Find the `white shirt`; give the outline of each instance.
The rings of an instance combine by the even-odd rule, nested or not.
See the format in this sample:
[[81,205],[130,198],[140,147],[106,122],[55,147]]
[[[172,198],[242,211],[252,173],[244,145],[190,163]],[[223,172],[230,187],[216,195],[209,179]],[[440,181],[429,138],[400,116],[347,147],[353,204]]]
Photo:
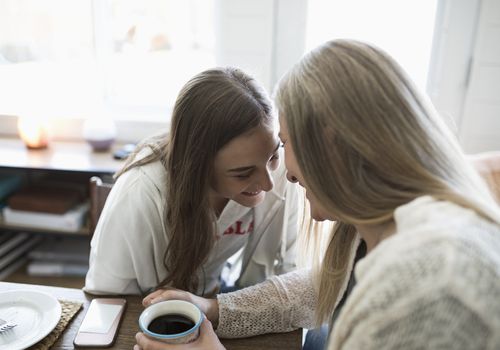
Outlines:
[[[163,260],[168,244],[166,229],[164,225],[165,188],[167,181],[166,169],[158,161],[128,170],[118,179],[109,195],[96,228],[91,244],[90,265],[86,278],[85,291],[95,294],[144,294],[155,288],[165,278],[167,273]],[[252,209],[242,206],[230,200],[217,221],[219,238],[207,261],[197,273],[200,282],[196,293],[215,291],[218,286],[220,274],[226,260],[244,246],[246,258],[244,260],[238,285],[245,286],[257,283],[277,272],[287,272],[295,267],[296,238],[298,227],[298,212],[299,200],[296,186],[286,182],[284,162],[273,172],[274,188],[266,194],[264,202]],[[284,262],[283,268],[277,271],[276,260]],[[232,224],[235,233],[224,234]],[[247,232],[252,222],[252,232]]]

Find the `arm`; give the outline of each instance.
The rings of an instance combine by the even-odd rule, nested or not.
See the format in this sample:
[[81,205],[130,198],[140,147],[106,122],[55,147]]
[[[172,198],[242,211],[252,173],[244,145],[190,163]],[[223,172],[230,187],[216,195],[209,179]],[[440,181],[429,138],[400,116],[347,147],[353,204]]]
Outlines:
[[174,299],[185,300],[197,305],[217,329],[217,336],[224,338],[236,338],[247,337],[260,334],[291,331],[300,327],[311,328],[315,326],[314,322],[315,310],[317,301],[316,294],[313,289],[310,270],[301,270],[279,276],[275,276],[259,284],[233,293],[219,294],[216,299],[206,299],[184,291],[171,288],[157,290],[144,298],[143,305],[147,306],[161,301]]
[[282,275],[273,277],[260,284],[233,293],[221,294],[217,296],[219,308],[219,316],[217,332],[218,336],[224,338],[238,338],[267,333],[291,331],[300,327],[311,329],[314,325],[314,318],[317,299],[312,283],[310,270],[302,270]]

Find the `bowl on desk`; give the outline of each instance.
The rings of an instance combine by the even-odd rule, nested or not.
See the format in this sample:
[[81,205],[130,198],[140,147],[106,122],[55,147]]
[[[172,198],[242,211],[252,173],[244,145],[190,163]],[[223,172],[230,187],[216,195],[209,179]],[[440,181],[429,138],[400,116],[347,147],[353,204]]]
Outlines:
[[83,136],[85,140],[89,143],[94,151],[101,152],[108,151],[114,142],[115,142],[116,134],[117,133],[115,124],[112,120],[108,119],[97,120],[89,119],[84,122],[83,129]]

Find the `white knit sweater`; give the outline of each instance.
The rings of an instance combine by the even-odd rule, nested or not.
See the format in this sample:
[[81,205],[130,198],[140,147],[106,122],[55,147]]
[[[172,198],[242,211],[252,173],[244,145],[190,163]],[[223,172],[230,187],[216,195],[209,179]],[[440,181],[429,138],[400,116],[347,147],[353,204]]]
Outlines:
[[[492,224],[471,211],[448,202],[437,201],[426,195],[398,208],[395,212],[396,234],[385,240],[356,265],[355,272],[357,283],[352,293],[348,298],[333,328],[328,349],[500,349],[500,226]],[[233,293],[219,295],[219,324],[217,332],[220,337],[243,337],[263,333],[288,331],[300,327],[309,328],[313,325],[316,297],[309,271],[300,271],[272,278],[256,286]]]

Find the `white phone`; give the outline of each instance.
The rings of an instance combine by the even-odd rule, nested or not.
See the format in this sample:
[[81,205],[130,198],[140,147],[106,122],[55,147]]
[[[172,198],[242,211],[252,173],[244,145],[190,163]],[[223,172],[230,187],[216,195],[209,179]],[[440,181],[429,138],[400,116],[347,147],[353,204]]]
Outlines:
[[126,300],[119,298],[97,298],[92,300],[88,310],[73,342],[76,347],[110,347],[114,342],[118,332],[118,328],[123,317],[126,304]]

